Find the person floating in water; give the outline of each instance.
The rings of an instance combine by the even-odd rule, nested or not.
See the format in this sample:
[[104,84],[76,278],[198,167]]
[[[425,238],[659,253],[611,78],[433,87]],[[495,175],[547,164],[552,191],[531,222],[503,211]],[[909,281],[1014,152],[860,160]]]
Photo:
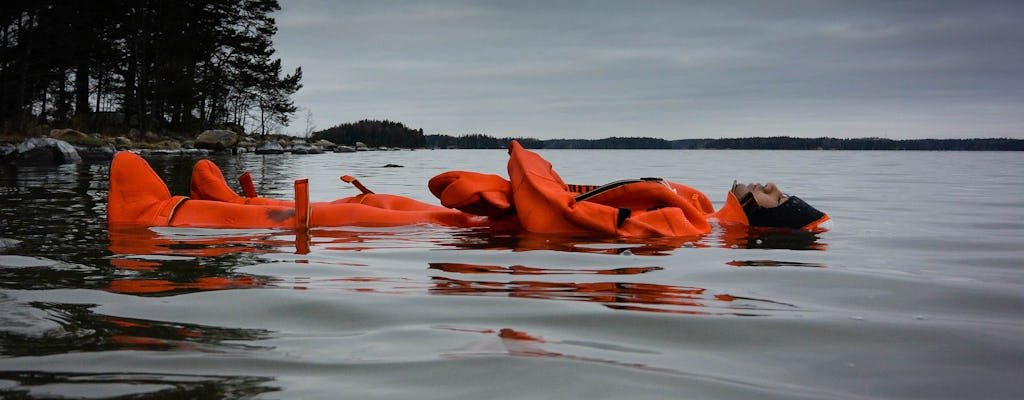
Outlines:
[[830,217],[794,196],[784,195],[775,184],[734,184],[722,208],[716,211],[706,195],[691,187],[657,178],[646,178],[613,182],[602,186],[566,184],[546,160],[512,140],[509,147],[508,180],[500,176],[463,171],[446,172],[431,179],[429,185],[431,192],[441,200],[442,205],[475,215],[486,216],[496,221],[513,220],[522,230],[539,233],[600,234],[623,236],[686,236],[708,234],[711,230],[710,221],[715,220],[722,226],[751,226],[818,231],[825,230]]
[[729,194],[738,199],[750,226],[797,229],[814,231],[825,229],[831,217],[811,206],[798,197],[785,194],[772,182],[762,185],[757,183],[747,184],[738,184],[735,180]]
[[512,140],[509,145],[508,180],[497,175],[463,171],[446,172],[431,179],[427,184],[444,208],[403,197],[369,192],[332,202],[312,203],[283,201],[256,197],[254,189],[247,189],[244,198],[230,189],[219,170],[210,161],[199,161],[193,173],[190,197],[171,196],[165,184],[141,157],[125,152],[116,154],[111,167],[108,224],[218,228],[294,228],[341,226],[390,226],[422,223],[461,227],[489,226],[534,233],[607,235],[627,237],[690,236],[708,234],[712,229],[711,220],[723,226],[751,226],[818,231],[826,229],[829,216],[795,197],[783,194],[775,184],[734,184],[723,207],[716,211],[706,195],[688,186],[655,178],[619,181],[600,186],[566,184],[546,160]]

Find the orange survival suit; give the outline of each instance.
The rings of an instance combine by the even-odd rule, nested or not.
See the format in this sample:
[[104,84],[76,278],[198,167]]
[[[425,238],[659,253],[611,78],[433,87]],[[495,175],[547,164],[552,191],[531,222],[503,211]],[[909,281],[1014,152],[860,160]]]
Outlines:
[[[171,195],[166,185],[145,160],[134,153],[124,151],[116,154],[111,164],[107,215],[109,225],[126,225],[219,228],[285,228],[351,226],[396,226],[422,223],[461,227],[481,226],[487,222],[484,218],[398,196],[369,194],[323,203],[294,202],[259,198],[242,198],[228,188],[219,170],[211,163],[202,163],[205,168],[198,168],[191,186],[200,199]],[[197,192],[198,183],[205,183]]]
[[[443,205],[477,215],[489,216],[493,219],[508,218],[514,215],[523,230],[538,233],[601,234],[621,236],[689,236],[709,233],[712,228],[708,220],[715,219],[722,225],[749,225],[742,207],[734,195],[729,193],[725,205],[716,212],[707,196],[693,188],[676,183],[654,178],[615,182],[599,187],[566,184],[552,168],[551,164],[535,153],[525,149],[515,140],[509,146],[508,181],[499,176],[462,171],[447,172],[431,179],[429,185],[431,192],[440,199]],[[821,223],[828,220],[827,216],[803,229],[816,230]]]
[[[196,163],[190,184],[191,198],[171,195],[163,182],[142,158],[130,152],[117,153],[111,166],[108,220],[110,224],[223,228],[278,228],[342,226],[391,226],[423,223],[462,227],[486,225],[537,233],[586,234],[625,236],[690,236],[710,233],[712,218],[726,226],[748,226],[747,218],[738,200],[729,192],[725,205],[717,213],[706,195],[688,186],[653,178],[614,182],[603,186],[567,185],[543,158],[512,140],[509,146],[508,180],[496,175],[462,171],[447,172],[430,179],[429,188],[447,209],[400,196],[367,193],[330,202],[311,203],[308,207],[296,206],[296,202],[256,197],[251,185],[241,197],[228,186],[219,168],[207,159]],[[827,214],[823,219],[807,226],[804,230],[818,230],[819,225],[828,219]]]

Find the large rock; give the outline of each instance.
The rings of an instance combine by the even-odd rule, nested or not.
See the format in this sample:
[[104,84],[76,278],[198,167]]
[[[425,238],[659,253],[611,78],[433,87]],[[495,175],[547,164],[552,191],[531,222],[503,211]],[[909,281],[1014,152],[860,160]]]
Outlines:
[[6,162],[12,155],[16,153],[17,149],[15,145],[7,143],[0,143],[0,163]]
[[195,140],[195,147],[199,149],[224,150],[234,148],[238,142],[238,134],[229,130],[208,130],[201,133]]
[[117,137],[113,138],[113,143],[117,149],[125,149],[129,148],[133,146],[132,140],[126,137],[122,136]]
[[320,154],[324,152],[319,146],[311,145],[305,142],[299,141],[292,143],[288,150],[293,154]]
[[262,146],[258,147],[255,151],[256,154],[282,154],[286,151],[281,145],[276,142],[272,141],[266,141]]
[[5,157],[5,161],[19,164],[30,165],[55,165],[75,163],[80,163],[83,161],[75,147],[64,141],[50,138],[32,138],[26,140],[17,146],[14,152]]
[[333,151],[337,146],[336,144],[330,141],[323,139],[322,139],[312,144],[319,147],[325,150],[329,150]]

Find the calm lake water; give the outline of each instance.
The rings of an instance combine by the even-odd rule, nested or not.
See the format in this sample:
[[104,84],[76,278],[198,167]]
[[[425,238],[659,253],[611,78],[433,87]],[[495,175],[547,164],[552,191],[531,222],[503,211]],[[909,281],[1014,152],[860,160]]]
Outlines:
[[[291,231],[171,229],[108,231],[105,223],[108,165],[0,168],[0,398],[242,398],[475,399],[479,398],[956,399],[1020,399],[1024,388],[1024,153],[954,152],[617,151],[540,150],[568,183],[597,183],[642,176],[659,176],[704,190],[719,206],[732,181],[773,181],[834,217],[834,230],[820,234],[734,238],[717,231],[703,238],[635,240],[492,234],[486,231],[422,226],[394,228],[343,228],[312,231],[306,253]],[[506,152],[481,150],[424,150],[345,154],[213,157],[230,180],[250,170],[262,195],[291,199],[292,180],[309,177],[314,202],[358,194],[337,177],[352,174],[375,191],[409,196],[436,204],[425,183],[435,174],[458,169],[505,175]],[[157,156],[147,158],[176,194],[186,194],[193,158]]]

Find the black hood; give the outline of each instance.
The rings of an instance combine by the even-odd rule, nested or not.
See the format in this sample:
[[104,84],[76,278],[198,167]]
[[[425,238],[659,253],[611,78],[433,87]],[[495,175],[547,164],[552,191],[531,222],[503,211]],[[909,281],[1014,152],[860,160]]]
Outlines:
[[779,206],[771,208],[765,208],[757,205],[756,201],[746,201],[743,207],[750,226],[800,229],[822,218],[825,214],[811,206],[796,196],[789,196],[789,198]]

